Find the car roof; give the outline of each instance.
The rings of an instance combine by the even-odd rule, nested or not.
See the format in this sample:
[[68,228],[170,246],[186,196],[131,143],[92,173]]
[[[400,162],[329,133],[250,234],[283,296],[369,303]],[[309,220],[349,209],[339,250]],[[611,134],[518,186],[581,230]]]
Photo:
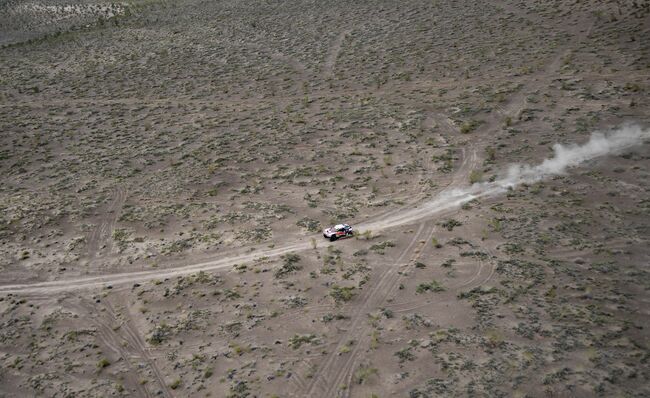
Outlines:
[[333,227],[336,229],[340,229],[347,228],[351,227],[347,224],[338,224]]

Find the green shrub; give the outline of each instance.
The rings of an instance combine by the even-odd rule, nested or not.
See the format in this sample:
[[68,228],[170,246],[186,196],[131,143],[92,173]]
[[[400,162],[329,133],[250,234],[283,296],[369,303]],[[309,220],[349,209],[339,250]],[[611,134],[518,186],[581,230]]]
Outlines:
[[295,264],[301,260],[300,256],[294,253],[289,253],[281,257],[284,261],[283,265],[274,272],[275,278],[281,278],[292,272],[300,270],[303,268],[301,265]]
[[170,388],[174,390],[181,386],[182,380],[180,378],[176,378],[169,386]]
[[365,366],[361,365],[357,370],[354,375],[354,379],[357,385],[358,384],[362,384],[370,377],[378,374],[378,369],[369,366]]
[[208,379],[209,378],[213,375],[214,369],[210,367],[210,368],[205,369],[203,376],[204,379]]
[[399,358],[399,362],[402,363],[408,360],[408,361],[412,361],[416,358],[415,357],[412,352],[412,348],[411,347],[407,347],[403,349],[394,353]]
[[480,124],[480,122],[472,120],[463,123],[460,128],[460,132],[463,134],[467,134],[473,132]]
[[109,360],[105,358],[103,358],[99,360],[97,364],[97,368],[102,369],[107,367],[111,364]]
[[389,247],[393,247],[396,245],[391,241],[386,241],[379,243],[375,244],[370,247],[370,250],[375,251],[375,252],[380,254],[384,254],[385,249]]
[[164,341],[170,336],[171,332],[171,328],[167,324],[163,322],[163,323],[155,327],[151,335],[148,340],[149,343],[153,345],[157,345],[162,343]]
[[435,280],[430,281],[432,282],[426,283],[422,283],[418,285],[416,289],[416,293],[420,294],[429,291],[436,292],[440,292],[445,290],[440,284],[440,283]]
[[297,335],[295,335],[289,339],[289,345],[291,348],[296,349],[300,348],[303,344],[315,344],[319,341],[318,340],[317,336],[313,334],[301,335],[295,334]]
[[315,232],[320,231],[321,225],[319,221],[317,220],[311,219],[307,217],[305,217],[301,219],[295,224],[298,226],[306,229],[311,232]]
[[473,170],[470,174],[469,178],[470,184],[473,184],[481,181],[483,177],[483,172],[479,170]]
[[441,224],[441,225],[449,231],[453,231],[454,227],[463,225],[462,224],[462,223],[454,219],[450,219],[445,222]]
[[353,287],[342,287],[335,285],[330,289],[330,296],[333,297],[336,303],[347,302],[351,300],[356,293],[352,290],[356,289]]

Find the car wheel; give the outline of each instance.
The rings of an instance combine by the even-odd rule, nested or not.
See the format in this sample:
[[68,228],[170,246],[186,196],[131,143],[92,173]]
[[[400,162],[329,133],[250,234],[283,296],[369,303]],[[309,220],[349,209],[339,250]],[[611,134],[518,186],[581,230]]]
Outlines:
[[330,241],[332,241],[332,242],[337,240],[339,238],[335,235],[333,235],[330,237]]

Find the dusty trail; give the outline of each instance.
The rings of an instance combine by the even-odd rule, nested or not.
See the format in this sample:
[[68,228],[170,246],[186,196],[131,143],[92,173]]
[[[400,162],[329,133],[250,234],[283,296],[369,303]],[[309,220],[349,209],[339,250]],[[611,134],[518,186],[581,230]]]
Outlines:
[[105,245],[106,253],[110,253],[112,249],[112,241],[111,236],[120,213],[126,199],[127,193],[126,189],[118,186],[115,191],[111,202],[106,209],[103,216],[99,222],[97,227],[91,230],[87,237],[87,256],[92,259],[97,257],[103,242]]
[[[70,279],[19,284],[11,284],[0,286],[0,293],[15,293],[48,295],[62,292],[122,285],[133,283],[143,282],[154,279],[163,279],[186,275],[202,271],[215,271],[229,268],[236,264],[253,261],[262,257],[278,257],[286,253],[303,251],[312,248],[312,244],[306,238],[302,238],[297,242],[269,249],[257,250],[243,254],[235,254],[220,259],[162,269],[128,272],[94,276],[80,277]],[[477,150],[471,151],[469,156],[465,156],[468,150],[463,149],[461,164],[451,183],[438,195],[439,199],[424,203],[419,206],[411,204],[415,208],[404,207],[389,211],[380,215],[372,221],[364,222],[356,225],[357,231],[370,230],[376,233],[388,228],[415,223],[446,211],[455,209],[463,203],[458,201],[445,203],[441,198],[446,197],[451,192],[460,188],[470,172],[478,162]]]
[[344,41],[346,37],[351,31],[347,30],[340,33],[334,41],[331,46],[329,50],[325,60],[323,74],[323,78],[326,79],[332,77],[336,63]]
[[[498,196],[523,183],[531,183],[565,172],[567,168],[578,166],[587,161],[639,145],[650,138],[650,130],[644,130],[637,126],[625,126],[609,136],[596,135],[587,143],[581,146],[568,147],[556,147],[556,157],[547,159],[538,165],[532,166],[516,166],[511,168],[502,179],[484,183],[478,183],[464,188],[465,173],[479,163],[475,151],[469,156],[465,156],[461,170],[451,184],[433,199],[411,208],[405,207],[394,213],[390,212],[374,220],[358,224],[358,231],[369,230],[374,232],[403,225],[419,223],[455,210],[469,201]],[[231,255],[216,260],[161,269],[82,277],[70,279],[0,286],[0,293],[47,294],[84,289],[109,285],[120,285],[156,279],[161,279],[190,274],[200,271],[214,271],[229,268],[235,264],[253,261],[261,257],[274,258],[290,252],[297,252],[309,249],[312,244],[303,237],[297,242],[280,246]]]
[[84,277],[63,280],[7,285],[0,287],[0,292],[7,293],[54,293],[86,289],[110,285],[114,286],[124,284],[140,282],[155,279],[161,279],[190,274],[202,271],[210,271],[228,268],[238,263],[252,261],[261,257],[277,257],[290,252],[306,250],[311,247],[311,242],[301,241],[301,242],[287,245],[276,248],[228,257],[222,259],[166,269],[156,269],[148,271],[142,271],[119,273],[104,275]]
[[[363,340],[358,344],[355,347],[349,358],[349,365],[342,370],[339,383],[345,380],[346,389],[344,389],[340,395],[344,398],[350,397],[352,392],[354,372],[357,369],[361,362],[360,350],[362,346],[369,347],[371,342],[371,334],[370,336],[371,325],[365,323],[362,331],[357,334],[363,336]],[[410,259],[405,265],[417,261],[422,255],[426,242],[430,242],[436,230],[436,226],[432,226],[426,238],[412,241],[418,243],[415,249],[412,244],[405,250],[400,258],[403,262],[404,255],[410,255]],[[394,282],[386,290],[381,300],[375,306],[375,308],[383,308],[388,300],[396,295],[396,290],[405,276],[401,274],[397,274]]]
[[[373,310],[383,303],[388,295],[399,280],[399,275],[396,267],[389,266],[384,269],[373,289],[368,290],[359,307],[351,317],[353,322],[345,337],[340,338],[335,348],[331,352],[326,360],[312,379],[306,391],[304,396],[334,396],[342,381],[352,372],[355,361],[362,347],[367,347],[366,324],[366,319],[363,315]],[[400,265],[404,259],[412,250],[422,235],[425,225],[421,224],[408,245],[394,262]],[[337,360],[342,349],[350,340],[358,340],[351,352],[341,360]]]
[[[125,376],[124,382],[127,387],[133,387],[137,392],[138,396],[151,397],[152,395],[148,390],[146,385],[139,382],[136,377],[137,362],[143,358],[139,349],[133,352],[126,349],[125,342],[132,348],[137,348],[132,343],[128,336],[123,336],[117,333],[114,325],[119,322],[111,306],[106,307],[105,316],[101,315],[102,313],[96,311],[95,305],[87,300],[82,300],[69,306],[81,315],[84,314],[94,314],[89,316],[89,320],[92,325],[96,326],[98,339],[125,362],[128,371]],[[163,383],[162,389],[167,388]]]
[[[141,334],[138,332],[138,328],[133,324],[133,320],[129,312],[128,306],[125,303],[124,307],[128,318],[120,325],[131,347],[135,349],[145,361],[152,371],[155,378],[160,388],[158,395],[161,395],[165,397],[172,397],[173,395],[168,387],[164,377],[161,372],[156,363],[156,359],[151,357],[148,349]],[[109,302],[106,305],[109,312],[114,319],[117,319],[115,312]]]

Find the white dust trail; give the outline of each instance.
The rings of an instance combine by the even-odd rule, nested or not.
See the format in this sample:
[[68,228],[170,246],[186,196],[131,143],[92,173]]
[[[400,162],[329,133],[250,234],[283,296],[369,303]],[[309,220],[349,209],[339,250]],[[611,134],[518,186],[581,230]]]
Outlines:
[[436,199],[425,203],[415,208],[400,212],[388,218],[360,225],[358,229],[376,231],[400,225],[412,223],[438,213],[457,208],[474,199],[498,196],[519,185],[525,183],[529,184],[556,175],[564,174],[567,169],[578,166],[583,163],[610,154],[617,154],[623,151],[642,144],[650,138],[650,130],[644,129],[637,125],[625,125],[608,133],[598,132],[593,133],[588,142],[582,145],[575,144],[566,146],[559,144],[554,145],[554,155],[536,166],[513,164],[509,166],[504,177],[491,182],[477,183],[462,189],[456,188],[441,192]]
[[[458,208],[463,204],[475,199],[492,197],[502,194],[523,183],[532,183],[554,175],[562,174],[569,168],[577,166],[590,160],[610,154],[616,154],[641,144],[650,138],[650,131],[635,125],[627,125],[608,133],[594,133],[585,145],[554,145],[554,156],[535,166],[525,165],[511,165],[503,178],[490,182],[474,184],[464,189],[451,189],[440,193],[437,198],[411,209],[404,209],[376,221],[357,225],[357,230],[366,230],[377,231],[429,219],[433,216]],[[59,292],[101,287],[108,285],[122,285],[156,279],[168,278],[190,274],[202,271],[213,271],[230,268],[235,264],[250,262],[262,257],[274,258],[287,253],[307,250],[313,245],[309,242],[301,240],[294,243],[220,258],[212,261],[157,270],[128,272],[117,274],[81,277],[74,279],[60,280],[0,286],[0,293],[33,293],[50,294]]]
[[637,125],[626,125],[607,134],[600,132],[593,133],[590,139],[586,144],[565,146],[558,144],[554,145],[554,156],[533,167],[529,166],[512,165],[504,179],[496,182],[500,185],[513,187],[522,183],[531,183],[554,175],[563,174],[568,168],[577,166],[587,161],[610,154],[617,154],[632,147],[643,144],[644,141],[650,139],[650,130],[645,130]]

